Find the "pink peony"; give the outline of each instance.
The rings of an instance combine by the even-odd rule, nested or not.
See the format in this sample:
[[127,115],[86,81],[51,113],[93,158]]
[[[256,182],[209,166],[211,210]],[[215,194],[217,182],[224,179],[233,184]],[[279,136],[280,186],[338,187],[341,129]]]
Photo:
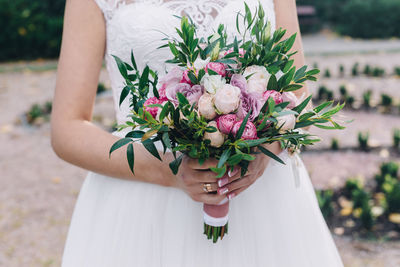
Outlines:
[[166,84],[162,84],[161,88],[159,89],[158,90],[159,95],[159,99],[164,101],[168,100],[166,96],[166,86],[167,88]]
[[215,72],[224,77],[225,75],[226,77],[226,69],[224,64],[223,63],[215,62],[211,62],[207,64],[205,69],[208,74],[208,69],[210,69]]
[[164,85],[165,84],[168,88],[168,86],[173,85],[180,83],[183,77],[183,71],[179,68],[177,67],[172,68],[167,74],[161,78],[159,82]]
[[153,118],[156,118],[158,111],[161,108],[157,107],[148,107],[148,105],[156,104],[160,104],[164,102],[155,97],[151,97],[145,101],[143,105],[145,110],[151,114]]
[[214,107],[214,99],[213,95],[206,93],[200,97],[200,98],[198,102],[198,110],[200,114],[201,115],[205,118],[209,120],[210,120],[214,119],[217,115],[217,114]]
[[[246,125],[241,138],[245,140],[247,140],[258,139],[257,132],[257,130],[255,126],[252,122],[248,121]],[[233,134],[236,135],[243,121],[244,120],[242,120],[235,123],[232,129]]]
[[279,104],[283,102],[283,100],[282,96],[278,91],[272,90],[268,90],[264,92],[262,96],[263,100],[266,101],[271,97],[275,102],[275,104]]
[[220,131],[225,134],[229,134],[231,132],[234,125],[237,121],[237,118],[235,114],[226,114],[228,115],[223,115],[217,118],[217,120],[216,120],[219,131]]
[[228,114],[235,111],[239,106],[241,92],[239,88],[231,85],[229,84],[225,84],[222,88],[217,91],[214,98],[214,104],[217,111],[223,114]]
[[207,126],[211,126],[217,128],[217,131],[215,132],[209,133],[211,132],[205,132],[203,139],[206,140],[210,140],[211,142],[211,146],[215,147],[219,148],[218,147],[222,146],[225,140],[225,136],[219,131],[217,127],[217,123],[214,121],[210,121]]
[[231,78],[230,84],[239,88],[240,88],[242,93],[247,91],[247,82],[246,78],[242,75],[238,74],[233,74]]
[[255,119],[259,114],[263,105],[262,96],[257,93],[249,93],[243,92],[241,95],[241,102],[237,113],[237,117],[241,120],[247,115],[250,110],[252,111],[251,116],[250,114],[249,119],[250,121],[254,121]]
[[189,84],[185,83],[180,83],[173,86],[171,86],[167,87],[166,92],[166,97],[171,101],[176,104],[178,104],[177,95],[178,92],[182,93],[188,100],[191,105],[196,102],[198,102],[203,93],[204,90],[202,86],[198,85],[190,86]]
[[299,105],[301,103],[299,99],[297,97],[293,92],[283,92],[282,94],[282,98],[283,102],[289,102],[289,106],[288,104],[287,108],[292,109]]

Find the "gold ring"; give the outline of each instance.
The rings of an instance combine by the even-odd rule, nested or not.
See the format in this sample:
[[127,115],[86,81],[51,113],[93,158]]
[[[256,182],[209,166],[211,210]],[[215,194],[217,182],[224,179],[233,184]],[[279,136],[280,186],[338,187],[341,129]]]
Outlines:
[[203,191],[207,193],[212,192],[212,187],[210,183],[204,183],[203,186]]

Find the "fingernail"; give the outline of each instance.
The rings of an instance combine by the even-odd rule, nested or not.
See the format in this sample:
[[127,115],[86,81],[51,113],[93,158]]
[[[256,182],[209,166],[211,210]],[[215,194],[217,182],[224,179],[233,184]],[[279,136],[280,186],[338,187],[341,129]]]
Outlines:
[[228,194],[228,196],[227,196],[229,200],[233,199],[236,195],[233,191],[232,193]]
[[219,188],[217,191],[219,195],[221,195],[225,194],[229,191],[228,188],[224,187],[223,188]]
[[220,178],[218,181],[218,185],[219,187],[223,187],[224,185],[228,184],[229,180],[228,177],[223,177],[225,178]]
[[228,172],[228,176],[231,177],[232,177],[238,173],[239,169],[240,168],[235,167],[233,171],[231,171],[231,168]]

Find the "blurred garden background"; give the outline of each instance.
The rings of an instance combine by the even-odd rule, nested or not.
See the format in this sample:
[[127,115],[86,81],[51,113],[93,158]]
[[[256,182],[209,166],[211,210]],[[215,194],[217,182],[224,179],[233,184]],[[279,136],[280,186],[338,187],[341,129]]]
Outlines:
[[[343,121],[353,120],[345,131],[326,132],[315,129],[310,130],[322,136],[323,142],[303,152],[302,157],[308,169],[319,200],[321,209],[329,225],[346,267],[383,266],[400,266],[400,179],[399,175],[400,149],[400,0],[297,0],[307,64],[321,69],[319,82],[308,85],[316,105],[320,100],[333,99],[347,102],[343,115]],[[2,28],[0,38],[0,266],[59,266],[69,223],[77,195],[87,171],[70,165],[57,158],[50,146],[50,130],[49,117],[56,78],[57,59],[60,47],[65,0],[0,0],[0,24]],[[114,111],[107,72],[103,68],[100,78],[93,121],[108,131],[112,131],[115,126]]]

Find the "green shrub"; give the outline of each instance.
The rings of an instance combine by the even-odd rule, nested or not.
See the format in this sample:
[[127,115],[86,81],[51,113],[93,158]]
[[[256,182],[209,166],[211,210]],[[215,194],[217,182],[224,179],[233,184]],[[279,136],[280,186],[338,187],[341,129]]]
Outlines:
[[349,197],[352,197],[353,192],[358,190],[358,191],[363,189],[363,186],[360,180],[356,179],[348,179],[345,184],[344,188],[345,192],[345,195]]
[[369,90],[363,93],[363,106],[367,108],[370,108],[371,106],[372,90]]
[[339,140],[336,138],[332,138],[331,141],[331,149],[336,151],[339,150]]
[[357,188],[359,189],[355,189],[352,191],[351,198],[353,202],[353,208],[355,209],[365,207],[363,206],[368,205],[369,201],[371,198],[370,194],[364,190]]
[[382,187],[385,195],[387,206],[387,212],[390,213],[396,213],[400,212],[400,184],[398,180],[394,178],[385,181]]
[[399,165],[395,162],[391,162],[382,163],[380,167],[380,171],[382,175],[384,175],[388,174],[393,177],[397,177],[397,174],[399,169]]
[[367,230],[371,230],[374,225],[375,221],[371,211],[371,207],[369,203],[367,201],[361,208],[362,210],[360,218],[361,222],[363,228]]
[[359,74],[359,64],[357,63],[355,63],[352,68],[352,76],[358,76]]
[[400,67],[395,67],[394,70],[395,75],[400,76]]
[[400,147],[400,129],[394,129],[393,134],[393,147],[397,149],[399,149]]
[[106,86],[102,83],[99,83],[98,86],[97,90],[97,94],[100,94],[106,91],[107,91],[107,90]]
[[329,78],[331,77],[331,74],[329,69],[326,69],[324,75],[324,77]]
[[376,77],[380,77],[384,76],[385,72],[385,70],[383,68],[375,67],[372,72],[372,76]]
[[372,67],[371,69],[370,65],[366,64],[368,65],[365,65],[363,73],[368,76],[372,74]]
[[368,147],[369,133],[367,132],[364,133],[360,132],[358,134],[358,139],[359,147],[360,149],[365,151],[368,150]]
[[332,202],[333,194],[333,190],[320,190],[315,192],[318,200],[319,206],[324,217],[326,219],[332,216],[334,210],[333,207]]
[[400,1],[396,0],[350,0],[342,2],[344,3],[342,4],[337,3],[340,7],[335,23],[335,27],[341,34],[359,38],[383,38],[400,36],[399,26],[400,24]]
[[318,92],[318,100],[331,100],[333,97],[333,91],[329,90],[326,86],[323,85],[319,87]]
[[393,99],[392,97],[388,95],[383,93],[382,95],[381,93],[381,105],[384,107],[390,107],[393,103]]
[[345,68],[343,64],[342,63],[339,67],[339,72],[340,76],[344,76],[345,74]]
[[347,89],[345,85],[341,85],[339,89],[339,91],[342,97],[344,98],[346,97],[348,93]]
[[63,20],[63,16],[65,0],[43,0],[39,1],[17,0],[0,0],[0,25],[3,25],[0,37],[0,61],[20,59],[53,58],[58,57],[61,40]]

